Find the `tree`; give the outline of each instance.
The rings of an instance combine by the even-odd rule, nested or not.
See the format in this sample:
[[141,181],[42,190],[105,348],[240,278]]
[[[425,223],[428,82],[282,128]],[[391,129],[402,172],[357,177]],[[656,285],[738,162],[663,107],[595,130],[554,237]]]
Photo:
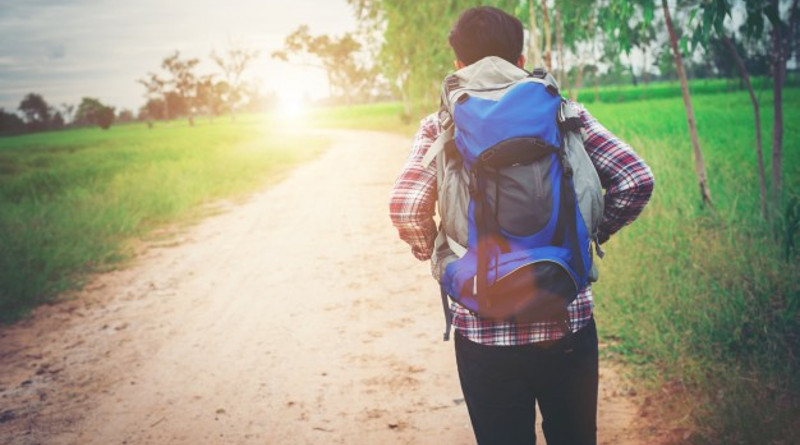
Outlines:
[[656,58],[656,63],[662,80],[669,80],[674,81],[677,77],[674,58],[672,51],[668,48],[661,50]]
[[687,79],[683,64],[683,59],[678,46],[678,38],[672,20],[668,5],[666,0],[661,0],[666,25],[669,36],[677,73],[680,81],[683,100],[686,111],[691,140],[695,159],[696,174],[697,174],[701,197],[703,203],[713,207],[710,190],[708,183],[704,157],[701,151],[694,113],[689,92]]
[[26,123],[31,131],[42,131],[47,129],[51,117],[50,112],[50,107],[40,94],[33,93],[28,93],[19,104],[18,109],[24,114]]
[[164,111],[166,106],[163,98],[151,98],[140,108],[138,116],[139,120],[145,120],[149,128],[153,128],[153,120],[160,120],[165,118]]
[[[773,102],[772,163],[772,188],[771,199],[773,212],[779,211],[782,201],[782,168],[784,120],[783,115],[783,89],[786,79],[787,63],[797,49],[798,27],[798,0],[793,0],[782,19],[781,14],[781,3],[789,3],[776,0],[763,1],[753,0],[747,0],[748,22],[762,20],[766,15],[772,28],[771,32],[773,61],[772,66],[773,88]],[[749,27],[749,33],[754,29]],[[758,27],[757,23],[752,26]]]
[[62,129],[65,125],[65,121],[60,111],[55,111],[47,127],[52,130],[58,130]]
[[62,115],[64,119],[65,124],[71,123],[72,117],[75,110],[75,104],[62,103],[60,106]]
[[342,97],[347,104],[357,101],[363,101],[370,95],[376,72],[358,61],[357,54],[361,50],[361,46],[352,33],[346,33],[340,37],[331,37],[327,35],[315,36],[311,34],[308,25],[302,25],[285,38],[284,49],[272,53],[272,57],[279,60],[288,61],[292,60],[302,65],[322,69],[326,73],[330,89],[331,96]]
[[75,125],[96,125],[105,130],[109,128],[115,119],[114,108],[105,105],[95,98],[84,97],[78,107],[74,121]]
[[761,213],[764,220],[769,220],[769,216],[767,208],[765,170],[763,156],[761,125],[760,110],[757,98],[753,89],[747,69],[740,56],[740,51],[728,35],[723,35],[722,40],[729,50],[733,58],[749,94],[754,112],[756,143],[756,148],[758,168],[760,192]]
[[529,35],[529,58],[534,68],[543,66],[544,62],[542,55],[540,40],[538,36],[539,32],[536,19],[537,16],[536,9],[537,4],[535,0],[524,0],[528,7],[527,9],[530,26]]
[[772,181],[771,206],[764,205],[766,191],[765,176],[762,157],[759,107],[749,79],[747,68],[739,56],[737,48],[724,29],[723,18],[730,14],[731,6],[727,0],[705,1],[702,19],[695,28],[693,43],[706,44],[711,34],[715,34],[723,39],[731,52],[750,95],[754,110],[762,203],[762,214],[770,221],[774,213],[780,210],[782,202],[782,181],[783,109],[783,88],[786,78],[787,63],[797,49],[798,27],[798,0],[787,1],[771,0],[745,0],[746,17],[742,32],[746,39],[757,42],[762,36],[767,24],[771,27],[769,34],[771,40],[773,91]]
[[[234,119],[233,111],[230,107],[226,99],[230,97],[229,95],[230,89],[227,81],[219,81],[215,82],[209,75],[198,83],[196,101],[198,108],[202,110],[211,117],[212,121],[214,117],[219,116],[227,108],[231,114],[231,118]],[[243,90],[241,96],[245,95]]]
[[[561,76],[560,82],[562,91],[570,91],[570,96],[576,100],[583,81],[584,66],[591,63],[596,63],[596,45],[603,37],[602,32],[598,32],[597,20],[598,10],[598,3],[593,0],[559,0],[554,5],[558,12],[556,30],[557,34],[556,38],[559,55],[559,72]],[[569,71],[573,71],[573,80],[568,75]]]
[[101,129],[106,130],[111,126],[115,119],[114,107],[104,107],[98,110],[96,118],[97,124]]
[[728,79],[737,77],[741,73],[738,69],[734,54],[730,46],[726,40],[730,40],[730,42],[734,47],[736,55],[742,54],[746,54],[743,46],[739,40],[731,40],[727,33],[723,36],[714,36],[709,39],[707,43],[707,54],[717,77]]
[[[139,79],[136,81],[145,87],[144,97],[146,98],[147,102],[145,106],[147,112],[144,117],[148,122],[148,126],[152,129],[152,119],[169,119],[169,114],[168,105],[165,96],[166,80],[162,79],[157,74],[150,72],[145,79]],[[153,107],[154,104],[158,104],[163,107],[161,110],[156,111]]]
[[[172,92],[179,96],[186,105],[186,110],[188,119],[190,126],[194,126],[194,102],[198,81],[197,77],[194,72],[195,67],[199,62],[198,58],[181,59],[179,51],[175,51],[173,54],[165,58],[162,62],[162,68],[169,72],[172,77],[166,83],[172,87]],[[166,104],[171,105],[167,96]]]
[[548,71],[552,72],[553,70],[552,66],[551,35],[551,28],[548,8],[547,4],[547,0],[541,0],[542,17],[544,34],[545,43],[544,58],[545,65]]
[[190,105],[185,98],[175,91],[166,91],[164,95],[165,109],[169,111],[168,119],[172,119],[178,117],[188,116]]
[[442,80],[453,67],[454,56],[450,47],[446,44],[450,27],[465,8],[483,5],[495,6],[512,12],[520,4],[519,0],[493,0],[489,1],[469,0],[458,2],[430,2],[399,0],[348,0],[355,10],[356,17],[365,33],[381,33],[383,42],[374,58],[381,72],[404,103],[406,118],[419,115],[437,107]]
[[[676,70],[680,83],[694,157],[696,173],[701,197],[702,204],[713,208],[704,159],[700,145],[683,60],[679,45],[677,32],[672,20],[672,15],[669,8],[667,0],[661,0],[660,4]],[[615,0],[609,0],[608,4],[603,8],[605,27],[610,39],[615,39],[625,52],[629,52],[635,40],[633,35],[637,27],[652,27],[654,23],[655,12],[657,7],[655,0],[637,0],[633,1]],[[679,2],[677,8],[698,7]]]
[[135,121],[135,117],[133,112],[131,110],[127,109],[123,109],[118,112],[116,119],[116,121],[122,123],[126,123]]
[[0,135],[13,135],[20,134],[25,132],[25,124],[21,118],[15,113],[7,112],[2,108],[0,108]]
[[222,71],[225,78],[225,84],[220,84],[219,88],[210,88],[208,84],[202,86],[205,88],[204,95],[212,92],[219,94],[215,97],[221,99],[227,107],[232,119],[235,119],[235,113],[236,109],[241,103],[245,96],[247,84],[243,80],[242,76],[250,64],[258,58],[259,52],[231,45],[223,56],[217,54],[216,52],[212,51],[211,56],[212,60],[217,64]]

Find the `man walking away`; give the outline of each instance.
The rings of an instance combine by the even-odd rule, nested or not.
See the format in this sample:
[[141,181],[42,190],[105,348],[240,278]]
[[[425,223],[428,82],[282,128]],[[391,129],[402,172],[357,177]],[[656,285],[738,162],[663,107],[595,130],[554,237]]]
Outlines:
[[[535,404],[539,402],[545,437],[549,445],[587,445],[596,443],[596,426],[598,371],[598,344],[593,312],[593,295],[588,280],[573,291],[563,317],[533,321],[514,316],[503,318],[479,315],[480,310],[467,309],[466,298],[448,306],[455,333],[455,351],[459,378],[476,438],[480,445],[535,444]],[[457,158],[471,131],[493,131],[482,127],[491,124],[479,120],[455,125],[455,142],[459,153],[433,143],[442,135],[454,130],[448,113],[439,112],[422,119],[407,161],[393,188],[390,204],[390,216],[402,240],[408,243],[414,256],[420,260],[432,259],[433,275],[439,280],[448,273],[447,266],[456,257],[468,258],[475,242],[453,240],[446,227],[467,227],[467,221],[454,221],[452,209],[440,209],[441,223],[438,229],[434,217],[437,201],[441,205],[450,187],[460,180],[444,164],[445,157]],[[654,180],[650,169],[630,147],[606,129],[581,106],[561,99],[562,111],[572,107],[576,110],[571,129],[578,136],[605,193],[599,202],[604,209],[598,216],[596,230],[588,235],[598,244],[602,243],[639,215],[651,196]],[[496,67],[517,81],[543,84],[553,78],[540,71],[532,75],[524,71],[523,28],[518,19],[496,8],[478,7],[464,11],[450,31],[449,42],[455,54],[456,79]],[[554,236],[569,239],[564,227],[558,227]],[[486,261],[497,269],[500,256],[489,248],[496,262]],[[474,296],[472,286],[464,286],[466,297]],[[557,88],[551,80],[547,90],[557,95]],[[460,95],[457,101],[477,100],[467,95]],[[565,174],[572,175],[572,168],[564,167]],[[579,173],[575,171],[575,183],[580,181]],[[531,117],[539,111],[531,107]]]

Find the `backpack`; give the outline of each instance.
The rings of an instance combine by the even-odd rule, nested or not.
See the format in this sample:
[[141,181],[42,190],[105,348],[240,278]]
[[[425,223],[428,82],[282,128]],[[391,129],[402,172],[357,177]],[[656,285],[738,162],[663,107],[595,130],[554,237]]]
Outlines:
[[423,158],[423,166],[437,159],[438,210],[441,220],[433,255],[433,273],[440,283],[447,324],[444,339],[449,339],[451,319],[448,297],[484,319],[522,323],[568,320],[567,307],[588,283],[597,279],[593,258],[592,241],[596,244],[597,228],[603,213],[603,195],[600,181],[583,145],[582,124],[577,106],[561,97],[555,80],[542,69],[530,73],[498,57],[490,56],[460,70],[444,79],[439,117],[443,131]]

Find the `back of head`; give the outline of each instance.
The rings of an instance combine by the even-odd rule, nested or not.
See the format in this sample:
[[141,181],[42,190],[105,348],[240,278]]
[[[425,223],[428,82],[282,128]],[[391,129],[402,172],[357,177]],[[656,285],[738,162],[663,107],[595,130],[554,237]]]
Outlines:
[[500,57],[512,63],[516,63],[522,52],[524,36],[521,22],[516,18],[497,8],[482,6],[468,9],[462,13],[449,34],[449,42],[459,60],[465,64],[469,65],[488,56],[495,56]]

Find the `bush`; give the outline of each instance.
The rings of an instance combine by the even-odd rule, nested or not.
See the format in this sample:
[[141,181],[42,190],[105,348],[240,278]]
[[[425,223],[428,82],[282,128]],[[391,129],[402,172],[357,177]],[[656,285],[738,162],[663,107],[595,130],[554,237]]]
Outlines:
[[97,125],[104,130],[108,130],[113,122],[115,118],[114,109],[110,107],[105,106],[98,110],[95,116]]

